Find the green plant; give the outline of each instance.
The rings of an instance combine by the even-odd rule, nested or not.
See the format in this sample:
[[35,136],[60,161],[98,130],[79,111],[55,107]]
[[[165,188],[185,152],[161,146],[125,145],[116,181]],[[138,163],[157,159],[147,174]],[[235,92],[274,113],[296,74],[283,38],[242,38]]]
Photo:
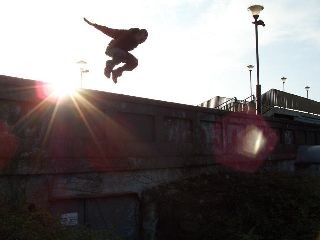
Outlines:
[[206,175],[173,183],[158,187],[146,193],[156,202],[158,213],[157,239],[181,239],[188,240],[205,239],[216,240],[220,239],[237,240],[314,240],[320,230],[320,177],[280,174],[249,174],[229,172],[225,172],[213,175]]

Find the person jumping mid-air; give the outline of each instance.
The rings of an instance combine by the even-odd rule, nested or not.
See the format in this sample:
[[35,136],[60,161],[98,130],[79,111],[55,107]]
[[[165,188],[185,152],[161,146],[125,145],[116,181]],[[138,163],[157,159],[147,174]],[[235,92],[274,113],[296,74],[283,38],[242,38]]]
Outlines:
[[[118,77],[122,76],[123,71],[131,71],[138,66],[138,60],[129,52],[145,41],[148,37],[148,33],[146,29],[133,28],[127,29],[114,29],[104,26],[93,23],[85,18],[84,19],[85,22],[99,30],[108,36],[113,38],[108,45],[105,51],[106,55],[111,57],[111,60],[107,61],[105,66],[104,73],[107,78],[110,78],[112,72],[112,79],[116,84]],[[125,63],[124,65],[114,69],[114,67],[121,63]]]

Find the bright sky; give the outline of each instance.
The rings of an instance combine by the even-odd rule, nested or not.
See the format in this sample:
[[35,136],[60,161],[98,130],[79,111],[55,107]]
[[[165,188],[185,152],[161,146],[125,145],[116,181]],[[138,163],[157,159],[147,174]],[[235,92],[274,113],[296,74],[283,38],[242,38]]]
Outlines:
[[[76,62],[80,60],[86,60],[89,71],[84,77],[84,87],[135,96],[181,103],[196,105],[215,96],[235,97],[242,99],[250,96],[249,72],[246,66],[252,64],[256,66],[255,55],[255,40],[252,14],[246,9],[253,4],[262,4],[265,8],[259,16],[265,22],[266,27],[259,26],[260,80],[263,93],[272,88],[282,90],[281,76],[287,77],[285,91],[302,96],[306,96],[305,85],[310,85],[309,97],[320,102],[320,0],[259,0],[255,1],[239,0],[101,0],[12,0],[1,2],[0,27],[1,34],[0,43],[0,74],[36,80],[80,85],[80,67]],[[133,72],[125,72],[116,85],[102,74],[107,58],[104,52],[110,38],[85,23],[82,17],[86,17],[91,21],[114,28],[127,28],[136,27],[148,29],[149,39],[132,52],[139,60],[139,66]],[[253,72],[253,83],[256,83],[256,67]]]

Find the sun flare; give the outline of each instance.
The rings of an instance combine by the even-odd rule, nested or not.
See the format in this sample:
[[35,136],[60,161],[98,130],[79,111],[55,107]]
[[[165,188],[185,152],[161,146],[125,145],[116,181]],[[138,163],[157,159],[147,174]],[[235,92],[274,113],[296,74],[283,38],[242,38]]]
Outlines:
[[75,95],[77,93],[78,89],[76,86],[72,85],[64,84],[60,83],[58,84],[52,84],[50,85],[51,95],[54,97],[60,98],[69,97],[67,96],[71,97]]

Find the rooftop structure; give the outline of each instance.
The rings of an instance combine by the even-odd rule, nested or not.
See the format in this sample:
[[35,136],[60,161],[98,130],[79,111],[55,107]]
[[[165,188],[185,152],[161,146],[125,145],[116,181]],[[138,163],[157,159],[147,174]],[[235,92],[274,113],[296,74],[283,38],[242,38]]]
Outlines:
[[[295,120],[304,122],[315,123],[320,124],[320,103],[311,99],[299,96],[275,89],[271,89],[262,95],[262,115],[264,116],[287,119]],[[239,100],[236,98],[229,98],[217,96],[198,105],[200,106],[210,108],[218,109],[227,111],[240,112],[255,112],[255,100],[252,96],[247,98],[243,100]]]

